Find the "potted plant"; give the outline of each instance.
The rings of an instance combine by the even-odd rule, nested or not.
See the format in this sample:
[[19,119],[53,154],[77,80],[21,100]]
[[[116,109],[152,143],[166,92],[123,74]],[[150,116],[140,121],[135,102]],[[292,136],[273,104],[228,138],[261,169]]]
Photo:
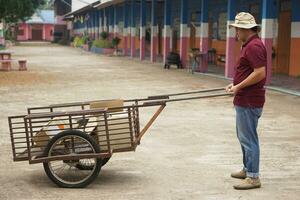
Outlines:
[[104,31],[100,33],[100,36],[102,40],[107,40],[109,36],[108,32]]

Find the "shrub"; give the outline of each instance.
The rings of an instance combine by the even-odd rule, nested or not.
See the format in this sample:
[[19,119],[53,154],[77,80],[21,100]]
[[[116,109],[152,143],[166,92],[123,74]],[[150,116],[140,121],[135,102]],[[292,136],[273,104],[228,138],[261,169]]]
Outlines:
[[83,44],[88,44],[90,40],[91,41],[90,37],[88,36],[90,35],[85,34],[81,37]]
[[83,39],[81,37],[77,36],[74,38],[73,45],[74,43],[74,47],[81,47],[84,43]]
[[100,48],[113,48],[113,47],[112,43],[108,40],[98,39],[99,40],[94,40],[92,45],[95,47]]
[[100,33],[100,35],[101,39],[105,40],[108,39],[109,34],[107,34],[109,33],[104,31]]

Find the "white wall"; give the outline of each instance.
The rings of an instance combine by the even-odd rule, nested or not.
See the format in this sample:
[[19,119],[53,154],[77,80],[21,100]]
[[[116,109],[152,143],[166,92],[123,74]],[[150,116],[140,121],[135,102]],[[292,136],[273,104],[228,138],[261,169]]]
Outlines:
[[87,6],[87,4],[83,2],[92,3],[98,1],[96,0],[72,0],[72,11],[74,11],[86,6]]

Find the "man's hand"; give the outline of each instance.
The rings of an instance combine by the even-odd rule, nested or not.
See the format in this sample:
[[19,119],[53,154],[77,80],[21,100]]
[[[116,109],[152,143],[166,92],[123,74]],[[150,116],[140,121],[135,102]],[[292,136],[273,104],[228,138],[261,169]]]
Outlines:
[[250,86],[259,82],[265,78],[266,76],[266,69],[265,67],[261,67],[259,68],[255,68],[253,72],[243,81],[240,83],[236,85],[232,84],[229,84],[229,85],[225,87],[226,92],[231,93],[235,95],[239,92],[238,91],[246,87]]
[[230,84],[229,85],[225,87],[226,92],[231,93],[233,93],[235,96],[240,89],[239,85],[235,85],[232,83]]
[[228,91],[234,94],[235,96],[237,94],[240,89],[239,85],[236,85],[232,87],[230,87],[232,88]]
[[225,87],[226,92],[228,92],[228,94],[233,86],[233,83],[230,84]]

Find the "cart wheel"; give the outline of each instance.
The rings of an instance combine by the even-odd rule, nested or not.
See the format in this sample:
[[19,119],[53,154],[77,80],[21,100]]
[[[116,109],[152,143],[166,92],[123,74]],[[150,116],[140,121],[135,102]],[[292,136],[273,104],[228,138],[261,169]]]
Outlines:
[[[91,163],[83,161],[78,161],[80,162],[76,165],[76,169],[77,168],[80,170],[93,170],[94,165]],[[110,159],[112,157],[110,157],[102,159],[102,167],[107,164],[107,163]]]
[[[98,175],[101,169],[102,163],[102,159],[96,158],[87,158],[89,159],[67,160],[62,160],[45,162],[43,163],[44,169],[48,177],[56,184],[61,187],[70,188],[82,188],[86,186],[92,182]],[[67,130],[69,131],[64,131],[58,134],[51,139],[45,149],[44,154],[45,156],[72,155],[76,155],[94,153],[100,153],[100,148],[99,146],[92,137],[84,133],[76,130]],[[85,163],[89,163],[89,165],[93,167],[89,170],[81,170],[77,168],[77,165],[82,162]]]

